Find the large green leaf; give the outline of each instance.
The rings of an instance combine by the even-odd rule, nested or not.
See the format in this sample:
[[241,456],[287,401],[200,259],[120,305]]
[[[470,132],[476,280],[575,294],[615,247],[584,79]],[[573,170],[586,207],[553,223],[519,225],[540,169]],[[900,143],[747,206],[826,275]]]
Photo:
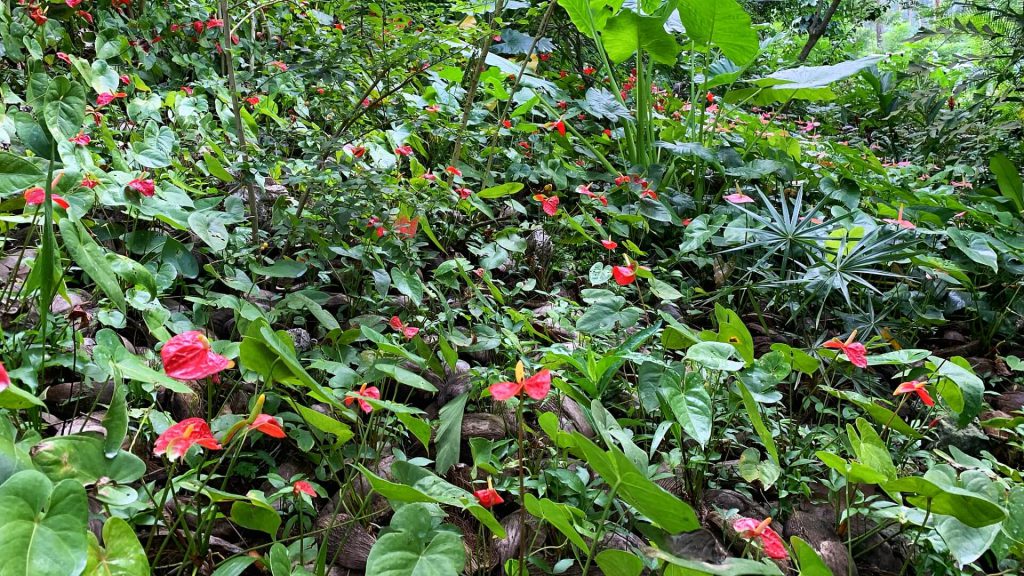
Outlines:
[[741,369],[746,365],[743,361],[737,361],[729,359],[738,354],[738,350],[731,344],[719,342],[700,342],[690,347],[686,353],[686,360],[694,362],[710,370],[735,372]]
[[932,378],[937,380],[936,387],[942,397],[958,415],[958,424],[965,427],[973,418],[979,414],[983,406],[983,396],[985,391],[984,382],[973,372],[968,361],[961,357],[953,357],[949,359],[944,359],[932,355],[928,359],[928,367],[932,369]]
[[792,536],[790,543],[799,565],[799,576],[834,576],[831,570],[824,562],[817,553],[807,542],[796,536]]
[[131,526],[123,519],[112,517],[105,522],[102,530],[103,546],[101,547],[93,534],[89,532],[89,541],[88,560],[84,576],[149,576],[150,568],[145,551]]
[[668,370],[662,376],[660,383],[661,388],[659,392],[667,403],[680,426],[686,434],[698,442],[701,447],[705,447],[710,439],[712,428],[711,398],[699,374],[691,372],[681,379],[675,372]]
[[428,504],[403,505],[396,513],[388,532],[380,536],[373,546],[367,559],[366,573],[378,576],[459,576],[465,566],[465,548],[460,535],[452,531],[431,529]]
[[682,48],[677,44],[673,36],[664,30],[664,18],[644,16],[630,10],[623,10],[608,21],[602,36],[603,45],[610,59],[616,63],[621,63],[634,55],[638,49],[643,49],[654,61],[668,65],[674,64],[678,55]]
[[933,514],[940,514],[954,517],[967,526],[978,528],[998,523],[1006,519],[1006,513],[1001,507],[987,499],[958,486],[941,486],[931,480],[936,478],[932,475],[932,479],[921,477],[908,477],[884,483],[883,487],[889,492],[914,493],[919,496],[908,496],[907,501],[922,509],[930,509]]
[[113,458],[106,458],[103,439],[94,436],[70,435],[48,438],[37,444],[32,451],[33,461],[38,469],[55,481],[67,479],[71,479],[83,484],[93,484],[104,478],[123,484],[138,480],[146,472],[145,464],[140,458],[129,452],[119,449]]
[[96,333],[95,339],[97,344],[93,354],[93,361],[117,373],[122,377],[150,386],[162,386],[172,391],[183,394],[195,393],[185,384],[151,368],[144,360],[128,351],[115,332],[109,329],[103,329]]
[[779,466],[779,454],[772,435],[764,423],[757,404],[750,391],[742,381],[736,380],[735,385],[739,391],[745,409],[755,430],[775,464]]
[[58,77],[51,82],[44,96],[43,116],[50,132],[58,142],[65,141],[76,135],[81,129],[85,114],[86,99],[84,90],[82,86],[63,77]]
[[620,9],[623,0],[558,0],[558,4],[564,9],[577,29],[584,34],[592,38],[599,32],[604,29],[609,17]]
[[589,549],[588,544],[574,527],[574,518],[581,520],[585,517],[582,511],[570,505],[555,502],[547,498],[539,499],[528,492],[525,496],[525,507],[530,514],[551,524],[581,550]]
[[437,431],[435,471],[439,474],[443,475],[458,462],[462,439],[461,429],[465,407],[470,394],[466,391],[448,402],[439,412],[440,423]]
[[135,160],[141,166],[152,169],[166,167],[171,164],[171,156],[176,140],[174,132],[168,126],[161,126],[151,123],[146,126],[144,138],[141,142],[136,142],[132,147]]
[[392,467],[392,471],[401,483],[385,480],[362,466],[358,466],[374,490],[389,500],[404,502],[422,502],[443,504],[460,508],[469,512],[495,535],[500,538],[505,538],[506,532],[490,511],[482,507],[472,494],[419,467],[403,461],[396,461]]
[[1012,201],[1016,209],[1020,213],[1024,213],[1024,184],[1016,167],[1004,154],[997,154],[990,161],[990,169],[996,177],[998,186],[1002,195]]
[[743,65],[753,60],[759,52],[759,39],[749,16],[736,0],[681,0],[678,9],[680,19],[685,27],[687,36],[699,45],[707,47],[713,45],[718,47],[724,55],[737,64]]
[[665,576],[690,576],[707,574],[717,576],[783,576],[783,572],[771,561],[758,562],[742,558],[728,558],[724,563],[716,564],[678,557],[662,550],[654,549],[650,553],[655,557],[668,562],[665,572]]
[[687,504],[652,481],[638,470],[622,451],[612,445],[607,452],[578,432],[573,432],[572,437],[577,453],[610,487],[615,494],[653,522],[669,532],[676,533],[698,529],[700,524],[693,509]]
[[115,383],[113,395],[107,411],[102,420],[102,424],[106,432],[103,445],[104,455],[108,458],[116,457],[128,432],[129,419],[126,400],[127,389],[123,383]]
[[596,555],[595,560],[602,573],[606,576],[640,576],[644,568],[643,560],[635,554],[627,551],[615,549],[606,549]]
[[263,532],[274,538],[282,521],[278,512],[271,507],[261,502],[255,500],[251,502],[236,501],[231,505],[230,515],[233,522],[244,528]]
[[81,573],[87,565],[87,524],[89,512],[86,493],[79,481],[65,480],[55,485],[43,474],[32,469],[16,473],[0,487],[0,551],[0,572],[5,576],[67,576]]
[[96,284],[111,301],[123,314],[126,310],[125,295],[118,282],[115,274],[105,256],[105,251],[92,237],[81,222],[66,218],[61,220],[58,224],[65,247],[75,262]]
[[21,192],[30,187],[41,184],[45,177],[45,173],[35,164],[26,159],[7,152],[0,152],[0,197],[16,192]]

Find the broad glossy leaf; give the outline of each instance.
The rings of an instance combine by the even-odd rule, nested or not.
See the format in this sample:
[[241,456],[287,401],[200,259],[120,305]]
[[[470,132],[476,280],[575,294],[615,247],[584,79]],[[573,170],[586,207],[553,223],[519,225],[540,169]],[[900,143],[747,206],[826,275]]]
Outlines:
[[78,481],[65,480],[55,485],[42,472],[27,470],[16,474],[0,486],[0,529],[0,554],[3,576],[67,576],[81,573],[86,568],[88,547],[86,535],[89,512],[85,490]]
[[699,374],[690,372],[682,380],[674,371],[668,370],[663,374],[660,382],[661,388],[659,392],[669,406],[676,420],[686,434],[698,442],[701,447],[705,447],[710,439],[712,428],[711,398]]
[[605,576],[639,576],[644,568],[644,564],[640,557],[633,553],[627,551],[615,549],[605,549],[598,553],[595,558],[596,563]]
[[103,440],[99,437],[80,435],[51,437],[37,444],[32,451],[32,457],[37,469],[56,481],[70,479],[83,484],[94,484],[102,478],[108,478],[115,482],[125,484],[138,480],[146,472],[145,464],[138,456],[120,449],[113,458],[106,458]]
[[686,353],[686,360],[694,362],[709,370],[733,372],[742,369],[746,364],[741,361],[731,360],[730,358],[739,353],[732,344],[717,342],[700,342],[690,347]]
[[119,284],[115,274],[105,257],[105,250],[92,237],[81,222],[66,218],[60,220],[59,226],[64,245],[75,262],[85,274],[89,276],[123,314],[126,310],[126,303],[124,293]]
[[681,0],[678,7],[678,12],[682,23],[685,27],[687,36],[699,45],[706,46],[715,45],[731,60],[737,64],[742,65],[752,61],[759,53],[759,41],[757,33],[753,27],[750,17],[736,0]]
[[84,576],[149,576],[150,566],[145,552],[133,528],[123,519],[112,517],[105,522],[102,530],[103,546],[101,547],[93,534],[89,532],[89,543],[88,560]]
[[276,510],[262,503],[235,501],[231,507],[230,516],[233,522],[244,528],[263,532],[274,538],[282,520]]
[[58,77],[51,82],[44,96],[43,116],[50,132],[58,142],[63,142],[76,135],[81,129],[84,120],[86,103],[84,90],[79,84],[62,77]]

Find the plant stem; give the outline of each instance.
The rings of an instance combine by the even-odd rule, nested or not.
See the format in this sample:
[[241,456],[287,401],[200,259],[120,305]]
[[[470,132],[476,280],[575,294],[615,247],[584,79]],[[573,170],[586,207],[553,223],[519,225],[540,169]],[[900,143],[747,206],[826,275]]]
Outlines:
[[595,555],[596,549],[599,544],[604,531],[604,526],[606,522],[613,504],[618,488],[617,483],[611,490],[608,495],[608,500],[602,512],[602,514],[595,529],[594,537],[588,552],[587,559],[582,569],[582,576],[587,576],[591,564]]

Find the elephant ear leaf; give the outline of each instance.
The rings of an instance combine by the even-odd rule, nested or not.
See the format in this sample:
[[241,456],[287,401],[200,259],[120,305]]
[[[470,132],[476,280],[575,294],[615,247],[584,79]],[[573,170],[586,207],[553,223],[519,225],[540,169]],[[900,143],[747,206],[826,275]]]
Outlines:
[[750,17],[736,0],[682,0],[678,7],[678,12],[682,23],[685,27],[687,35],[696,45],[707,48],[715,45],[726,57],[741,66],[753,61],[759,52],[759,39]]

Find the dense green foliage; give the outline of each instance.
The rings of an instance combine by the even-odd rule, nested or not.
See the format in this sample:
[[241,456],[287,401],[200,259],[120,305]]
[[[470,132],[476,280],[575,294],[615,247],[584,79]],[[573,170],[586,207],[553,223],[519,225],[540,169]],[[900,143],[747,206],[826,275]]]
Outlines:
[[456,574],[763,575],[1009,574],[1024,571],[1024,353],[1023,15],[1017,2],[929,3],[912,9],[891,1],[591,0],[460,2],[28,0],[0,4],[0,575],[273,574],[452,575]]

